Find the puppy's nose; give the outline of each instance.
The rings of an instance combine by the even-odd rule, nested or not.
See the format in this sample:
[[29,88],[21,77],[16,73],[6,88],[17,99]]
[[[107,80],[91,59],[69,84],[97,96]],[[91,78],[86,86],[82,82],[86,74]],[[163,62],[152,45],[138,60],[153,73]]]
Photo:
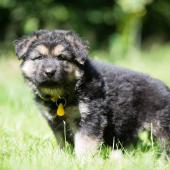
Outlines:
[[51,68],[47,68],[45,71],[45,75],[49,77],[49,78],[53,77],[56,71],[56,70]]

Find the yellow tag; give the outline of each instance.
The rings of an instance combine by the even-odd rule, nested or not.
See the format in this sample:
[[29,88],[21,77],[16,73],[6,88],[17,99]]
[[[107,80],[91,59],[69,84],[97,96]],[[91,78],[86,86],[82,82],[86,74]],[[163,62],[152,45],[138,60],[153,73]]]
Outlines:
[[57,115],[60,116],[64,116],[64,107],[62,103],[61,102],[58,106],[57,111]]

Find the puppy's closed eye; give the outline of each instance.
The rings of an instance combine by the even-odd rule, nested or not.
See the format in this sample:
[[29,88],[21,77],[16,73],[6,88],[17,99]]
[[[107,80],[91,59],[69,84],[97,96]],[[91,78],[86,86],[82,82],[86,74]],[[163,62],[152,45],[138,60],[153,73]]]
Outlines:
[[46,56],[41,55],[37,55],[39,56],[35,56],[35,57],[31,59],[34,60],[40,60],[44,58]]
[[57,55],[57,57],[60,61],[61,60],[71,61],[72,57],[70,53],[67,51],[62,52],[61,54]]
[[63,54],[61,54],[56,57],[60,60],[66,60],[66,56]]

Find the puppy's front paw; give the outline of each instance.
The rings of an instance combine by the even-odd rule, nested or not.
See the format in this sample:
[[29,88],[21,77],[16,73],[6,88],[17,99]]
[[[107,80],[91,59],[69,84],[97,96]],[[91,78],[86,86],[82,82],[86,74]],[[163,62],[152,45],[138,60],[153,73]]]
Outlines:
[[97,147],[99,143],[99,140],[97,138],[89,136],[84,133],[80,132],[77,132],[75,135],[75,154],[78,159],[83,159],[85,158],[94,156],[97,150]]
[[121,150],[112,150],[112,152],[110,154],[109,159],[119,163],[123,160],[123,154]]

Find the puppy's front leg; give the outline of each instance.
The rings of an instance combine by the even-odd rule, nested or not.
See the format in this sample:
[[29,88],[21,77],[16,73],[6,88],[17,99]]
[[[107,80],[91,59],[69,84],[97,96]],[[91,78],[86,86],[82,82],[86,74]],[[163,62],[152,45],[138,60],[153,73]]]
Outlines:
[[79,130],[75,135],[75,153],[77,158],[79,159],[83,158],[87,156],[92,156],[96,153],[98,145],[100,144],[100,140],[97,137],[89,135],[85,132],[83,130]]
[[[102,103],[101,101],[97,101],[93,100],[94,101],[91,101],[87,103],[86,102],[80,101],[79,105],[79,109],[81,114],[80,127],[76,134],[75,135],[74,141],[75,145],[75,153],[78,158],[80,158],[86,156],[93,156],[96,152],[98,147],[103,141],[103,131],[107,123],[106,119],[103,113],[104,113],[103,107],[102,104],[100,105],[95,105],[95,103]],[[89,103],[91,104],[91,108],[89,104]]]
[[56,115],[53,114],[54,111],[53,110],[52,112],[49,104],[44,102],[41,98],[37,97],[36,99],[37,105],[39,108],[43,117],[47,120],[48,124],[52,130],[54,135],[55,135],[56,141],[57,139],[57,143],[62,149],[65,145],[64,136],[64,129],[63,122],[62,120],[57,118]]
[[64,135],[63,130],[64,132],[64,127],[62,123],[61,122],[57,122],[57,123],[53,121],[49,120],[48,119],[48,123],[52,130],[54,135],[55,135],[56,140],[58,145],[59,145],[60,148],[63,148],[65,146]]

